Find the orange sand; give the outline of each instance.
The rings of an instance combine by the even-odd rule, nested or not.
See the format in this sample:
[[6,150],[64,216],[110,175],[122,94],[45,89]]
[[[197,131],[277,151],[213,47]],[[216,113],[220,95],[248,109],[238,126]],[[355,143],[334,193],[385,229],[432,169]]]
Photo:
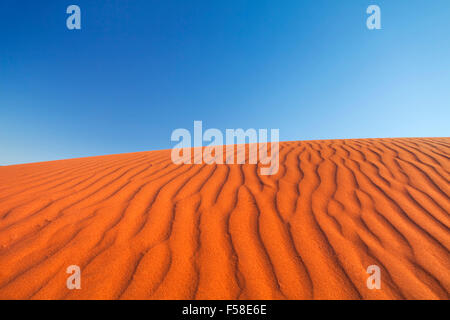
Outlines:
[[[260,176],[256,165],[175,165],[171,163],[169,150],[76,159],[14,166],[0,167],[0,299],[335,299],[448,299],[450,288],[450,158],[450,138],[413,139],[376,139],[287,142],[280,143],[280,170],[275,176]],[[381,290],[369,290],[366,285],[368,265],[378,265],[381,269]],[[68,265],[80,265],[82,290],[67,290]]]

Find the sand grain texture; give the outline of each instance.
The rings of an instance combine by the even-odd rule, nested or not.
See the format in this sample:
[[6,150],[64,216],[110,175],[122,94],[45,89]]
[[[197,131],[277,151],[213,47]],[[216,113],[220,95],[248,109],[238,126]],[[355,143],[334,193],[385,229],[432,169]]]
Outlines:
[[[450,159],[450,138],[407,138],[284,142],[280,144],[280,171],[274,176],[260,176],[257,165],[174,165],[168,150],[77,159],[23,165],[0,167],[0,299],[448,299],[450,290]],[[368,290],[366,268],[377,264],[381,269],[382,290]],[[67,290],[68,265],[80,265],[82,290]]]

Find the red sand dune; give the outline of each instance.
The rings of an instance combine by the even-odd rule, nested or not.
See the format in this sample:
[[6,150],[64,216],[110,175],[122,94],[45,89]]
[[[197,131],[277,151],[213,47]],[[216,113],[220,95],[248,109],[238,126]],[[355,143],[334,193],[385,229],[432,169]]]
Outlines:
[[[173,165],[170,159],[170,150],[106,156],[13,166],[0,167],[0,299],[379,299],[448,299],[450,288],[450,158],[450,138],[418,138],[414,139],[376,139],[287,142],[280,143],[280,171],[274,176],[260,176],[256,165]],[[381,290],[368,290],[366,268],[377,264],[381,269]],[[68,265],[81,266],[81,290],[67,290]]]

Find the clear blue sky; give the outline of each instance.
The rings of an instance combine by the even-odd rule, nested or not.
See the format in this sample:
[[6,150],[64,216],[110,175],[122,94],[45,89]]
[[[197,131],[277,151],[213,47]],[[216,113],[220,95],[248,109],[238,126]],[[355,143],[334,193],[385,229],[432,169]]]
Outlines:
[[[401,0],[389,1],[341,0],[266,1],[224,0],[157,1],[147,0],[75,0],[67,1],[1,0],[0,9],[0,165],[97,155],[171,148],[170,134],[176,128],[192,129],[194,120],[203,120],[205,128],[280,128],[280,140],[424,136],[450,136],[450,0]],[[71,31],[66,28],[66,7],[72,4],[80,5],[82,13],[82,30]],[[371,3],[381,6],[382,30],[369,31],[366,27],[366,9]]]

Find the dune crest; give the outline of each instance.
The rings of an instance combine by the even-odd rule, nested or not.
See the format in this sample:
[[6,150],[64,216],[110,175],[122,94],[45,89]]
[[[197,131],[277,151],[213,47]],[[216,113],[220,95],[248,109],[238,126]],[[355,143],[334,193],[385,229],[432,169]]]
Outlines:
[[[261,176],[257,165],[218,165],[172,164],[169,150],[106,156],[0,167],[0,299],[449,299],[450,285],[450,138],[404,138],[400,139],[370,139],[281,142],[279,152],[280,165],[277,175]],[[68,290],[66,268],[71,265],[81,266],[81,290]],[[368,290],[366,282],[369,275],[366,271],[370,265],[380,266],[381,274],[381,289]]]

